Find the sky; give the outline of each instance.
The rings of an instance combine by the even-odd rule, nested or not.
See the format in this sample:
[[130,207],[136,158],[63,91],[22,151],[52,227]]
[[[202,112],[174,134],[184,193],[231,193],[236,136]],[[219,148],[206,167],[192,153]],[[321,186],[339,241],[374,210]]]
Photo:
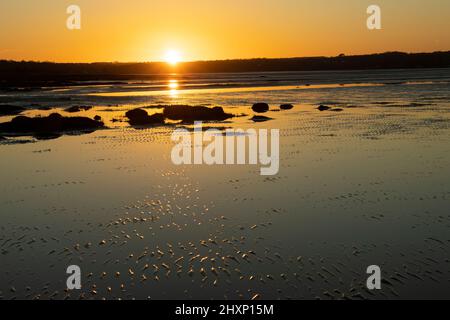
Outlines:
[[[0,0],[0,59],[66,62],[153,61],[164,61],[169,52],[182,61],[260,58],[275,58],[313,56],[333,56],[343,53],[349,55],[394,51],[417,52],[445,51],[450,50],[450,0],[188,0]],[[380,5],[382,30],[369,30],[366,25],[368,5]],[[73,4],[81,8],[81,30],[70,30],[66,27],[67,7]]]

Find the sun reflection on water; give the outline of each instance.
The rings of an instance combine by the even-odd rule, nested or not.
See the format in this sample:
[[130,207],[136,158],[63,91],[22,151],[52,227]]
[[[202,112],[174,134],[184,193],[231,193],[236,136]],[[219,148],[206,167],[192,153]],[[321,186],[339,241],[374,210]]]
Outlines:
[[178,91],[179,85],[178,80],[176,80],[172,79],[171,81],[170,79],[168,84],[169,92],[170,96],[176,96],[178,95]]

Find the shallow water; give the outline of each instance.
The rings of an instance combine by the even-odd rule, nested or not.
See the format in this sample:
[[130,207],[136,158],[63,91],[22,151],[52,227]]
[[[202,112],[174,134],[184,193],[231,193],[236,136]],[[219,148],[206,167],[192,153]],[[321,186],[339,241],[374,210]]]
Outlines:
[[[449,298],[450,264],[450,216],[448,209],[450,194],[450,102],[449,69],[430,70],[335,73],[224,75],[188,81],[239,83],[239,88],[217,92],[215,88],[183,92],[183,87],[145,96],[103,96],[105,92],[131,92],[127,86],[118,90],[87,86],[66,91],[42,90],[31,93],[5,93],[3,102],[14,99],[24,105],[36,103],[61,109],[74,104],[94,104],[94,109],[76,115],[101,115],[110,128],[87,135],[68,136],[46,141],[22,138],[26,143],[1,142],[0,147],[0,206],[1,210],[0,241],[1,258],[0,295],[3,299],[24,298],[57,299],[69,298],[146,299],[249,299],[259,293],[262,299],[339,299]],[[141,129],[130,128],[125,122],[110,122],[114,118],[122,118],[126,110],[138,106],[167,103],[221,105],[229,112],[246,115],[213,126],[236,128],[280,128],[280,172],[274,177],[259,176],[259,166],[174,166],[170,159],[172,126]],[[281,103],[295,103],[294,110],[266,113],[275,120],[262,123],[251,123],[251,103],[266,100],[274,109]],[[66,267],[72,264],[81,266],[83,287],[81,291],[66,292]],[[367,266],[380,265],[384,281],[380,291],[368,291],[365,287]],[[343,112],[320,112],[315,109],[319,103],[343,108]],[[282,78],[281,87],[268,86],[268,77]],[[305,79],[313,86],[297,88],[296,79]],[[26,114],[35,115],[53,111],[29,110]],[[375,83],[371,86],[353,86],[349,83]],[[266,82],[251,89],[251,84],[261,79]],[[379,85],[392,82],[401,84]]]

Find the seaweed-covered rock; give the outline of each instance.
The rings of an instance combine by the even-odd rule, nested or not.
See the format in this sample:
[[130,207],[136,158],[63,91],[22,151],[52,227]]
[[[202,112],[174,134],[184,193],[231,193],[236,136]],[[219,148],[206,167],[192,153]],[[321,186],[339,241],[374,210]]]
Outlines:
[[329,107],[324,105],[320,105],[317,109],[320,111],[326,111],[332,109]]
[[269,109],[269,105],[266,103],[257,103],[253,105],[252,108],[253,111],[259,113],[264,113],[268,111]]
[[29,134],[33,135],[38,134],[54,134],[72,131],[93,131],[104,127],[104,123],[85,117],[64,117],[57,113],[53,113],[47,117],[38,117],[32,118],[24,116],[17,116],[9,122],[4,123],[0,123],[0,132],[4,135],[20,135]]
[[210,108],[201,106],[174,105],[176,106],[165,106],[163,113],[165,117],[171,120],[181,120],[185,122],[202,121],[222,121],[233,117],[232,114],[225,113],[222,107],[216,107]]
[[164,124],[164,116],[161,114],[156,114],[149,116],[147,112],[143,109],[137,108],[126,112],[126,116],[129,120],[130,125],[145,125]]
[[264,116],[254,115],[256,116],[253,116],[250,120],[254,121],[255,122],[262,122],[272,120],[272,118]]
[[0,105],[0,116],[17,115],[24,111],[26,109],[24,108],[19,106],[11,105]]
[[283,110],[289,110],[294,108],[295,107],[291,104],[282,104],[281,106],[280,104],[280,109]]
[[67,108],[63,111],[65,111],[69,113],[75,113],[83,111],[87,111],[93,108],[91,107],[93,106],[73,106],[68,108]]

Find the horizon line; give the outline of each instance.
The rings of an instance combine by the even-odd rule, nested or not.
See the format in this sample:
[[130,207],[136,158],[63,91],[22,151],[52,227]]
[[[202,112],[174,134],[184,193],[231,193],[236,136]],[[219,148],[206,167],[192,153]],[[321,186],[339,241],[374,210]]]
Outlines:
[[[281,57],[265,57],[243,58],[228,58],[224,59],[198,60],[181,61],[176,64],[179,65],[190,63],[220,62],[233,61],[241,61],[264,60],[279,60],[300,59],[323,58],[353,57],[364,56],[369,56],[387,54],[392,53],[413,55],[414,54],[423,54],[446,53],[450,52],[450,50],[439,50],[437,51],[406,52],[404,51],[393,51],[377,52],[361,54],[350,54],[348,55],[344,53],[337,55],[329,56],[331,55],[303,56]],[[29,63],[39,63],[62,64],[169,64],[165,61],[102,61],[80,62],[71,62],[59,61],[61,62],[46,60],[17,60],[4,58],[0,58],[0,62]],[[172,67],[176,69],[176,66]]]

